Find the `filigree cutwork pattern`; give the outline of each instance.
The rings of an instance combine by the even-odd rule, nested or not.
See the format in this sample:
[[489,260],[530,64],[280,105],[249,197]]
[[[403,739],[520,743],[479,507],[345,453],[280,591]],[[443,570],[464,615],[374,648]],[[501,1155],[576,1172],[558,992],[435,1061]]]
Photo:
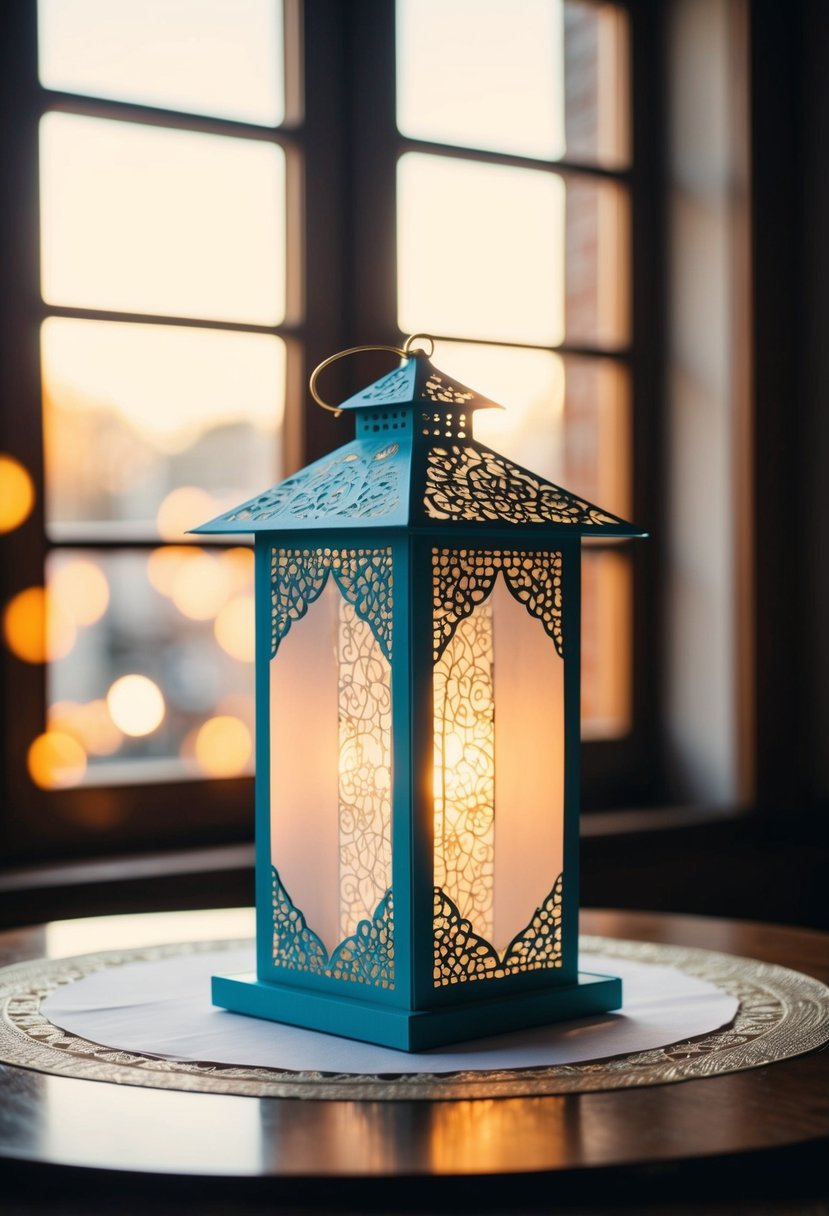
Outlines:
[[434,985],[438,987],[483,979],[500,978],[521,972],[561,967],[562,876],[559,876],[546,900],[536,911],[528,926],[516,936],[501,956],[493,945],[475,932],[470,921],[462,916],[457,906],[443,890],[436,886],[434,906]]
[[483,604],[470,616],[462,621],[434,667],[434,882],[448,894],[462,917],[469,917],[483,933],[492,933],[493,895],[495,789],[495,714],[493,676],[492,605]]
[[362,983],[386,989],[394,989],[394,962],[393,897],[390,889],[379,904],[370,921],[362,920],[353,935],[342,942],[333,953],[327,971],[332,978]]
[[346,600],[353,605],[358,616],[368,623],[386,658],[391,659],[393,598],[392,591],[392,554],[390,548],[374,549],[275,549],[271,550],[271,657],[275,655],[280,642],[287,634],[294,622],[306,614],[310,605],[321,595],[330,572]]
[[431,400],[459,405],[463,405],[474,399],[475,395],[472,391],[455,385],[436,372],[432,372],[425,384],[424,389],[425,395]]
[[370,920],[360,920],[354,933],[337,946],[330,957],[322,941],[307,925],[304,915],[295,907],[281,881],[276,868],[272,866],[274,932],[273,937],[273,958],[275,966],[388,989],[394,989],[393,901],[391,889],[385,892]]
[[339,603],[338,648],[340,925],[343,936],[354,932],[357,924],[376,907],[391,880],[391,668],[366,622],[358,617],[352,603]]
[[359,451],[349,448],[321,463],[303,470],[270,490],[221,517],[222,523],[245,522],[260,524],[269,521],[280,521],[289,524],[294,521],[339,520],[354,518],[383,517],[394,511],[400,503],[400,471],[396,464],[375,460],[376,450]]
[[433,578],[433,659],[439,660],[461,622],[489,597],[499,571],[514,598],[524,605],[528,612],[539,620],[554,643],[559,656],[563,654],[562,613],[562,556],[560,552],[526,552],[468,549],[452,550],[434,548],[432,552]]
[[277,870],[272,867],[273,916],[273,954],[274,964],[281,967],[323,975],[328,959],[326,948],[320,938],[309,928],[301,911],[295,907],[283,885]]
[[460,520],[474,522],[506,522],[518,524],[599,525],[618,524],[619,520],[599,508],[536,476],[502,456],[473,443],[433,446],[428,452],[424,504],[427,516],[437,520]]

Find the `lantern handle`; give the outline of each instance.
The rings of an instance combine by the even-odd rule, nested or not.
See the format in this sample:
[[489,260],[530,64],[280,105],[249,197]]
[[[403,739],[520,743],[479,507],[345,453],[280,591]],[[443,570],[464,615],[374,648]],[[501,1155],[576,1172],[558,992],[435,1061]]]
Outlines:
[[309,379],[309,391],[316,403],[339,418],[342,411],[341,407],[331,405],[324,401],[318,393],[316,387],[319,376],[328,366],[345,357],[360,353],[376,351],[393,353],[404,359],[410,359],[414,353],[411,348],[414,341],[421,339],[428,339],[432,345],[430,356],[434,349],[434,341],[429,334],[414,334],[407,338],[403,348],[389,345],[362,345],[346,349],[326,358],[315,367]]

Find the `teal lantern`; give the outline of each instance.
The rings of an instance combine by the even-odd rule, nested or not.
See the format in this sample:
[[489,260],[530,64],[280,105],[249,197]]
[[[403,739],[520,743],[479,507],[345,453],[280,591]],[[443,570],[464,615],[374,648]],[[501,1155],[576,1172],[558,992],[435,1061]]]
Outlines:
[[234,1011],[410,1051],[617,1008],[623,1000],[619,978],[578,972],[580,538],[643,535],[627,522],[524,469],[473,438],[474,414],[496,404],[440,371],[408,340],[398,367],[337,407],[356,416],[356,439],[196,531],[203,534],[255,536],[257,748],[256,813],[257,973],[213,978],[213,1003]]

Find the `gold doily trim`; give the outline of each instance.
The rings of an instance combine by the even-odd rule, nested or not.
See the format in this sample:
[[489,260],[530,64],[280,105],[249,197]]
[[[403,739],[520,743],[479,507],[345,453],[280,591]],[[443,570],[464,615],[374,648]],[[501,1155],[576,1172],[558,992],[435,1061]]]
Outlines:
[[739,1012],[728,1028],[656,1049],[575,1064],[497,1071],[443,1074],[385,1075],[331,1074],[181,1061],[113,1049],[78,1037],[56,1027],[41,1013],[41,1001],[59,985],[70,983],[100,969],[137,961],[153,961],[181,954],[235,948],[247,943],[211,942],[105,952],[68,959],[28,961],[0,969],[0,1061],[49,1074],[146,1087],[247,1096],[328,1100],[439,1100],[548,1095],[619,1089],[677,1082],[750,1069],[814,1050],[829,1041],[829,988],[813,978],[776,965],[695,948],[626,941],[592,936],[580,939],[583,952],[674,967],[713,984],[740,1000]]

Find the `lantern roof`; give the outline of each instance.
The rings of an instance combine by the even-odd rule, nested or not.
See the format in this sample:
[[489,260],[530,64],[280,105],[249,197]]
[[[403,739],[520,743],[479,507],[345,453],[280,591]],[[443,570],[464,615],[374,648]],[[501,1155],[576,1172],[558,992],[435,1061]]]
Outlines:
[[629,537],[645,535],[641,529],[528,470],[473,438],[472,415],[477,409],[503,407],[445,375],[420,351],[407,354],[400,366],[343,402],[336,410],[355,411],[357,438],[269,489],[191,531],[198,535],[328,531],[333,527],[364,528],[451,528],[456,525],[470,530],[499,528],[548,535]]

